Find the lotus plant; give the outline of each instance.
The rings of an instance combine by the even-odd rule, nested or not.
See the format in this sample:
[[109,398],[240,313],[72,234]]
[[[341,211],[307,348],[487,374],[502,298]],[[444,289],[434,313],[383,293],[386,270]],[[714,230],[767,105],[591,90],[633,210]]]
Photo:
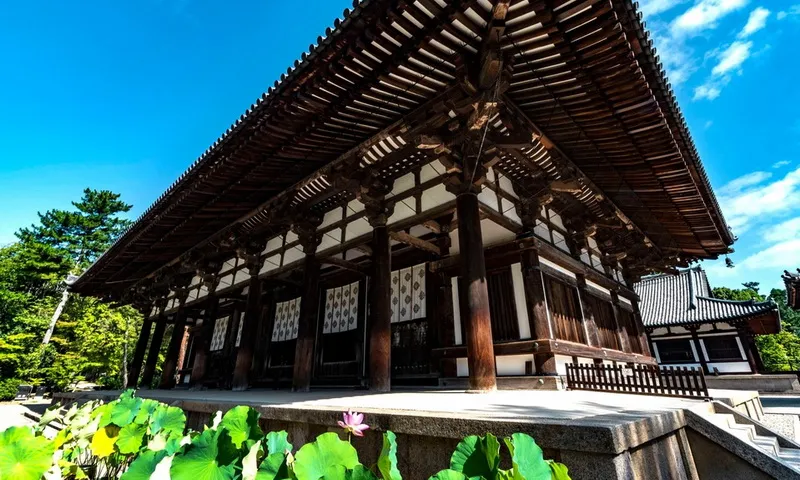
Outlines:
[[353,412],[351,409],[346,412],[343,412],[343,421],[338,421],[338,425],[346,431],[349,435],[351,434],[360,437],[364,436],[363,432],[370,428],[368,425],[364,423],[364,415],[361,413]]

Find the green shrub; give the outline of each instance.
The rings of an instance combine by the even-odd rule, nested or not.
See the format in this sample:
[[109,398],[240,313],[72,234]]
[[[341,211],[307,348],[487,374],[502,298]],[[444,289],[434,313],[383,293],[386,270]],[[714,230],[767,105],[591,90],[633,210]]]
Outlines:
[[[403,480],[398,468],[396,436],[390,431],[383,433],[382,449],[375,465],[367,466],[360,463],[355,449],[349,441],[350,435],[363,436],[368,427],[362,414],[347,412],[339,423],[349,438],[344,441],[337,432],[324,433],[295,451],[285,431],[264,433],[259,426],[259,413],[251,407],[237,406],[223,414],[219,412],[201,432],[185,429],[186,418],[183,410],[149,399],[138,398],[129,390],[111,403],[89,402],[80,407],[74,405],[62,416],[57,406],[47,410],[36,428],[14,427],[0,433],[0,480],[11,471],[13,479],[39,480],[44,476],[49,479],[118,478],[122,480],[143,480],[153,478],[179,480],[366,480]],[[500,440],[492,435],[467,437],[459,443],[451,458],[449,468],[434,475],[430,480],[507,480],[569,480],[566,466],[543,458],[542,451],[529,435],[518,433]],[[44,428],[58,417],[65,427],[51,440],[43,436]],[[500,450],[503,443],[508,450],[512,468],[505,470],[500,468]]]
[[17,379],[2,379],[0,382],[0,401],[9,401],[14,399],[18,391],[18,388],[21,383],[21,381]]

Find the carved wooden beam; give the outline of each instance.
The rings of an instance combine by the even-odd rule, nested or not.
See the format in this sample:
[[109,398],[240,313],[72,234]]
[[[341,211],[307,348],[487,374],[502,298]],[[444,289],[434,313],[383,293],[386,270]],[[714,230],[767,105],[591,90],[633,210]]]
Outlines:
[[441,255],[441,249],[436,245],[431,242],[413,236],[403,231],[399,231],[397,232],[391,232],[389,237],[394,240],[421,250],[436,254],[437,255]]
[[442,225],[438,222],[435,220],[427,220],[422,223],[422,225],[431,231],[438,234],[443,232],[442,231]]

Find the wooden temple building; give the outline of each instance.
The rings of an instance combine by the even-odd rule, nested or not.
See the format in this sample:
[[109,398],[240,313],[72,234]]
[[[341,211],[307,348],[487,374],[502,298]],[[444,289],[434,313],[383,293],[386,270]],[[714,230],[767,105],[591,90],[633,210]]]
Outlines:
[[72,287],[75,292],[137,306],[147,316],[132,359],[131,384],[152,384],[160,346],[169,344],[160,385],[235,388],[283,383],[303,392],[314,385],[354,385],[385,392],[393,384],[429,384],[448,377],[467,377],[472,390],[494,390],[497,376],[557,376],[571,361],[654,364],[632,285],[642,276],[724,254],[733,242],[675,99],[635,5],[628,0],[414,0],[363,0],[344,13],[141,217]]
[[797,269],[796,274],[785,270],[782,276],[787,292],[787,305],[794,310],[800,310],[800,269]]
[[705,271],[698,266],[681,271],[678,275],[655,275],[646,278],[636,284],[634,290],[639,295],[642,320],[651,344],[651,351],[661,366],[690,367],[701,369],[707,374],[744,373],[762,373],[764,368],[753,336],[780,332],[781,324],[777,305],[771,301],[757,302],[753,300],[735,301],[714,298]]

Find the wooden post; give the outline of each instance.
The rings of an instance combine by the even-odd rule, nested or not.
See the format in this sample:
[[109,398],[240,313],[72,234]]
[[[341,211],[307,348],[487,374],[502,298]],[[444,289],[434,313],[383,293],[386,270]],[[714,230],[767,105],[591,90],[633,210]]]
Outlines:
[[621,317],[618,292],[614,290],[611,290],[612,308],[615,325],[615,330],[620,350],[626,352],[632,352],[628,336],[627,331],[621,321]]
[[180,362],[180,352],[186,331],[186,312],[182,301],[175,315],[173,329],[163,366],[161,380],[159,386],[160,389],[168,389],[173,388],[176,384],[175,376]]
[[202,277],[202,284],[207,288],[206,307],[202,324],[195,337],[194,346],[194,359],[189,384],[193,387],[201,388],[206,375],[208,358],[219,305],[219,299],[215,294],[219,280],[218,273],[222,263],[205,258],[197,273]]
[[137,388],[139,376],[146,351],[152,327],[153,321],[152,317],[145,317],[142,326],[139,337],[136,344],[133,357],[129,371],[127,388]]
[[691,325],[684,327],[691,332],[692,340],[695,345],[695,350],[698,356],[699,362],[704,373],[708,374],[712,373],[709,369],[705,355],[701,346],[699,336],[697,331],[699,327],[695,325]]
[[736,325],[739,336],[749,364],[751,369],[752,373],[759,373],[764,371],[764,366],[749,326],[746,324]]
[[178,308],[174,316],[173,332],[168,347],[162,370],[162,374],[159,386],[160,389],[168,389],[173,388],[176,384],[176,380],[175,376],[181,362],[182,349],[186,332],[186,312],[184,304],[188,295],[188,290],[184,287],[176,289],[176,296],[179,302]]
[[[555,339],[548,317],[544,280],[537,250],[529,248],[521,251],[521,263],[529,322],[533,339]],[[534,355],[535,375],[557,376],[555,356],[551,353]]]
[[150,388],[155,373],[156,365],[163,342],[164,333],[166,328],[167,318],[165,313],[166,307],[166,300],[160,314],[155,323],[155,327],[144,367],[142,374],[141,385],[146,388]]
[[391,261],[390,234],[387,227],[387,222],[393,210],[392,206],[386,203],[385,197],[391,190],[393,184],[382,181],[372,174],[358,192],[358,198],[364,205],[368,220],[373,229],[372,259],[373,269],[369,294],[370,303],[368,329],[369,333],[369,389],[378,392],[388,392],[391,388]]
[[642,320],[642,318],[637,299],[632,299],[631,302],[633,307],[634,313],[633,317],[635,330],[636,330],[642,354],[646,356],[652,356],[650,345]]
[[370,390],[381,392],[388,392],[391,387],[391,260],[389,233],[384,219],[383,224],[373,223],[373,261],[374,273],[371,282],[370,296],[371,302],[370,311],[369,342],[369,366]]
[[310,219],[304,218],[300,223],[293,225],[293,229],[298,236],[305,252],[304,267],[303,292],[299,316],[299,322],[293,374],[293,390],[299,392],[309,392],[312,375],[319,305],[319,282],[320,264],[315,255],[316,249],[321,239],[315,228],[322,222],[317,218]]
[[250,268],[250,277],[246,309],[241,320],[244,322],[233,375],[232,387],[234,391],[242,391],[248,389],[250,385],[250,375],[253,365],[253,359],[261,315],[261,305],[262,283],[257,276],[260,269],[260,263]]
[[201,387],[204,380],[207,369],[208,358],[219,305],[219,300],[213,293],[209,292],[208,302],[201,327],[196,338],[195,345],[195,355],[190,380],[190,385]]
[[469,376],[470,391],[496,391],[496,372],[492,333],[484,253],[481,230],[479,208],[476,189],[470,188],[461,191],[456,199],[461,268],[466,292],[466,311],[462,312],[465,323]]
[[[259,378],[266,373],[267,362],[269,357],[269,350],[271,342],[272,329],[274,328],[274,316],[273,312],[275,304],[275,294],[271,284],[267,283],[266,285],[262,285],[262,298],[261,319],[257,336],[256,345],[254,352],[254,370],[252,374]],[[263,288],[267,289],[266,295],[263,297]]]
[[590,346],[601,347],[599,339],[599,335],[593,311],[588,301],[588,295],[585,277],[583,274],[576,274],[576,278],[577,290],[580,303],[586,336],[586,343]]

